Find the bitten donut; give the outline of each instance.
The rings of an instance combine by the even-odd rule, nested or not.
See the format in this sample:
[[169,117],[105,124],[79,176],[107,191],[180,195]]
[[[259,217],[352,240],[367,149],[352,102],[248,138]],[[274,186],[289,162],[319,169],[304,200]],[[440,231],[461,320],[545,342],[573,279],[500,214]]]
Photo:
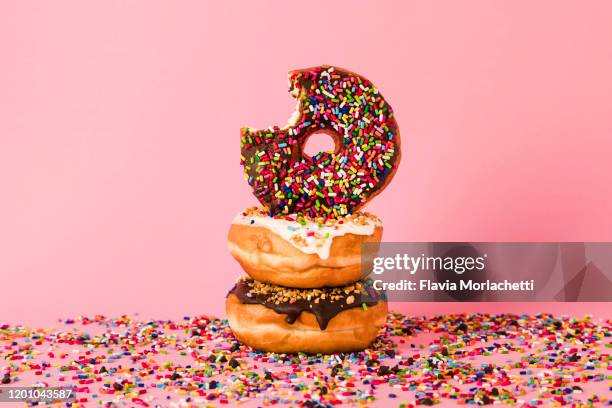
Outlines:
[[[291,215],[271,217],[265,209],[254,207],[245,210],[236,216],[231,226],[228,237],[228,245],[231,253],[249,275],[256,280],[277,285],[298,288],[317,288],[327,286],[342,286],[361,279],[370,272],[372,260],[376,256],[383,229],[381,221],[371,214],[358,212],[340,219],[311,219],[306,216]],[[365,242],[371,245],[362,246]]]
[[369,346],[375,339],[379,330],[385,323],[387,314],[387,305],[384,293],[375,291],[367,282],[357,282],[348,286],[336,288],[298,290],[265,284],[242,277],[228,294],[226,301],[226,310],[229,324],[236,337],[242,342],[258,350],[281,353],[331,353],[361,350]]
[[[287,126],[280,128],[276,126],[262,131],[244,127],[241,131],[241,162],[244,168],[246,179],[253,189],[255,195],[263,205],[270,209],[272,215],[299,213],[317,217],[335,218],[347,215],[358,209],[379,192],[390,182],[400,161],[400,138],[398,126],[392,109],[374,85],[361,76],[346,70],[327,65],[289,72],[290,92],[297,100],[297,110]],[[335,141],[335,152],[320,152],[311,158],[303,152],[307,138],[316,132],[328,133]]]

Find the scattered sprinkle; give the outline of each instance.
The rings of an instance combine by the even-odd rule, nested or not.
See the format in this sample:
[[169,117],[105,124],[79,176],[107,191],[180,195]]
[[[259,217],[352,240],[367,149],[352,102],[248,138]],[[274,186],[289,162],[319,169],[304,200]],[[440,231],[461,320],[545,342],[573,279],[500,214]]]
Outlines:
[[168,406],[168,400],[176,401],[178,406],[202,406],[251,402],[257,405],[290,404],[301,407],[329,407],[348,403],[381,406],[391,398],[396,406],[434,405],[442,402],[477,405],[494,404],[511,404],[519,406],[582,406],[605,405],[609,403],[611,325],[611,320],[584,318],[556,317],[550,314],[524,315],[452,314],[429,318],[390,313],[386,324],[372,347],[361,352],[330,355],[279,354],[258,352],[237,342],[224,320],[203,316],[173,320],[138,321],[131,317],[108,318],[103,316],[85,317],[63,320],[57,329],[33,329],[22,326],[0,325],[0,375],[4,384],[27,386],[36,384],[77,386],[77,400],[71,406]]

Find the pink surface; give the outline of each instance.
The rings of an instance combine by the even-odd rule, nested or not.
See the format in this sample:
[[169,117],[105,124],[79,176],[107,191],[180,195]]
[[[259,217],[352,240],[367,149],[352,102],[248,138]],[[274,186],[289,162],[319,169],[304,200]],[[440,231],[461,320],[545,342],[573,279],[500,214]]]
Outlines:
[[[7,376],[13,386],[25,386],[41,382],[51,385],[76,386],[77,398],[87,406],[97,406],[112,400],[116,406],[202,406],[244,403],[246,407],[279,405],[286,406],[362,406],[369,401],[372,406],[421,406],[434,400],[444,406],[482,402],[523,406],[558,406],[563,403],[569,406],[605,406],[610,398],[606,376],[609,358],[611,321],[600,319],[558,319],[547,315],[531,316],[501,315],[450,315],[437,319],[424,319],[390,314],[378,340],[364,352],[317,356],[256,353],[251,349],[237,344],[232,333],[222,321],[203,318],[179,319],[175,321],[145,321],[129,318],[109,319],[99,316],[56,323],[56,329],[32,330],[22,327],[3,327],[0,331],[0,359],[11,363],[1,369],[3,381]],[[189,405],[185,399],[189,394],[192,398]]]
[[[155,2],[7,1],[0,4],[0,243],[1,308],[3,319],[33,324],[76,313],[113,315],[136,312],[158,318],[205,313],[222,314],[224,294],[241,271],[226,250],[225,237],[233,215],[244,207],[255,204],[239,164],[239,127],[284,124],[295,106],[287,92],[286,71],[324,63],[347,67],[373,80],[396,111],[403,138],[403,161],[392,185],[367,208],[386,221],[385,240],[505,240],[612,240],[612,137],[612,25],[612,3],[604,1],[424,2],[309,2],[307,7],[281,2]],[[528,309],[606,311],[586,305],[427,305],[401,306],[408,311],[488,310],[513,311]]]

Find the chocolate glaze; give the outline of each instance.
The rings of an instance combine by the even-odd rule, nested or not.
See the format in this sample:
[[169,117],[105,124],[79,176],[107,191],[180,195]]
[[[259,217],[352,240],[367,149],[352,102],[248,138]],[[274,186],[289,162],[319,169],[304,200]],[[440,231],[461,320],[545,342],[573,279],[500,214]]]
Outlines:
[[321,330],[325,330],[327,328],[329,321],[339,313],[352,308],[361,308],[364,303],[367,306],[373,306],[382,300],[386,302],[386,293],[374,290],[368,282],[362,282],[364,288],[361,294],[352,294],[355,298],[354,302],[348,304],[345,297],[332,302],[329,298],[321,299],[316,303],[312,300],[299,299],[292,303],[284,302],[278,304],[267,301],[268,295],[264,294],[255,294],[251,292],[250,280],[241,280],[229,291],[228,295],[233,294],[244,304],[260,304],[271,309],[280,314],[285,314],[287,323],[292,324],[295,322],[302,312],[309,312],[314,314]]

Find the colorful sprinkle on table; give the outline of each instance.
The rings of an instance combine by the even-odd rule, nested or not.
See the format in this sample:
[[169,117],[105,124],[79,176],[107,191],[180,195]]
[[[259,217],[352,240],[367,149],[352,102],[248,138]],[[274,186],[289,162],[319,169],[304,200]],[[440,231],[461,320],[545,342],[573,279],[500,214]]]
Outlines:
[[113,318],[99,316],[64,319],[53,329],[35,329],[4,324],[0,326],[0,376],[3,386],[75,386],[77,398],[73,403],[56,403],[56,406],[151,407],[181,406],[188,407],[235,405],[254,406],[287,405],[298,407],[330,407],[348,403],[359,405],[412,407],[417,405],[456,404],[484,405],[507,404],[522,406],[601,406],[610,404],[612,334],[610,320],[585,318],[556,317],[548,314],[530,315],[459,314],[424,318],[391,313],[374,346],[362,352],[331,355],[289,355],[257,352],[236,342],[225,320],[204,316],[185,317],[181,320],[138,320],[128,316]]

